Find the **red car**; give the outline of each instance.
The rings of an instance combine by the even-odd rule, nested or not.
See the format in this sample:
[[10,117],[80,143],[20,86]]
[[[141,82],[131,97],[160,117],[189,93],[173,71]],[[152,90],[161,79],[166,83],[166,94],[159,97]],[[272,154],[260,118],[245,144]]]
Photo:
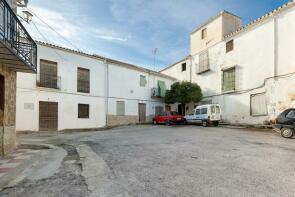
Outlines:
[[181,124],[185,123],[185,119],[184,116],[180,115],[179,116],[177,112],[172,112],[168,111],[166,112],[162,113],[164,114],[156,115],[153,119],[153,124],[164,124],[168,125],[175,124]]

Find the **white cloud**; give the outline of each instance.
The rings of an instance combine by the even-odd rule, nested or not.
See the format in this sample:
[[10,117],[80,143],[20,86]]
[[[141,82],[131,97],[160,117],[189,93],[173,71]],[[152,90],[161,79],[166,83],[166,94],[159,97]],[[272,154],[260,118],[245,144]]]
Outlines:
[[131,35],[125,35],[121,33],[119,33],[113,30],[111,30],[104,28],[96,28],[92,30],[93,32],[95,37],[101,39],[105,40],[114,41],[127,42],[131,37]]

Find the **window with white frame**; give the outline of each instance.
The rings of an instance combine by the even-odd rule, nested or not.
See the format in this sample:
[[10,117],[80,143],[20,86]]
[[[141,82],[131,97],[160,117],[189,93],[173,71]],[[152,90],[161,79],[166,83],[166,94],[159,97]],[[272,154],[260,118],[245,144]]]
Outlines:
[[251,115],[252,116],[264,116],[268,114],[267,109],[266,93],[260,93],[258,94],[254,94],[250,96]]

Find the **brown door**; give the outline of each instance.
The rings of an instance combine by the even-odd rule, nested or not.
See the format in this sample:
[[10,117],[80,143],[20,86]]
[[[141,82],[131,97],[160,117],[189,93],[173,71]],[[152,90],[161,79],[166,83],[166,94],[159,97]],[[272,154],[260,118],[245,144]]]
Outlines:
[[139,103],[139,123],[145,123],[146,121],[146,104],[142,103]]
[[54,131],[58,130],[58,103],[54,102],[39,102],[39,130],[42,131]]

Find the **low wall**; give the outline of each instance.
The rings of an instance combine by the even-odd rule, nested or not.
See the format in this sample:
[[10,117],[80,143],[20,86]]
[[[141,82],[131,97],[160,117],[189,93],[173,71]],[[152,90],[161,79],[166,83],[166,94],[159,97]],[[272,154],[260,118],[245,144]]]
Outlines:
[[9,127],[0,127],[0,154],[1,156],[6,155],[12,152],[14,149],[16,145],[16,138],[15,127],[13,126]]

